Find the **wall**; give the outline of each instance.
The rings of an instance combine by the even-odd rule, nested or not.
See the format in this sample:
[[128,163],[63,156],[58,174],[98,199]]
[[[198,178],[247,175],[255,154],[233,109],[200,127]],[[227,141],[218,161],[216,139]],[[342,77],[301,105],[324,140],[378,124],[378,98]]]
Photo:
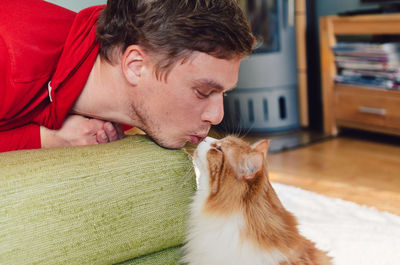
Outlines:
[[78,12],[81,10],[90,6],[98,5],[102,4],[106,4],[107,0],[84,0],[86,1],[80,0],[45,0],[48,2],[54,3],[54,4],[62,6],[76,12]]

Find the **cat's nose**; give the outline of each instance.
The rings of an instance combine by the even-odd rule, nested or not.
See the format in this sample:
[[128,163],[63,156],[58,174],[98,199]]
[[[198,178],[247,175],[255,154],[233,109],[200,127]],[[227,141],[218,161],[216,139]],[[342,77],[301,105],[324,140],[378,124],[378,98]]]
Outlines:
[[206,137],[204,140],[204,142],[209,143],[209,144],[217,140],[217,139],[210,137]]

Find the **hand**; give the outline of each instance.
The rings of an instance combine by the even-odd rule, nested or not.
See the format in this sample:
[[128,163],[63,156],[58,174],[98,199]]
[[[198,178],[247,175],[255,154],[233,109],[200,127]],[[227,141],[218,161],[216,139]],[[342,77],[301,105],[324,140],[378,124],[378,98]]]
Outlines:
[[78,115],[70,115],[65,120],[62,127],[58,130],[52,130],[41,126],[40,128],[42,148],[59,147],[70,146],[87,145],[111,142],[120,139],[124,138],[124,133],[122,128],[119,124],[115,124],[96,119],[91,119]]

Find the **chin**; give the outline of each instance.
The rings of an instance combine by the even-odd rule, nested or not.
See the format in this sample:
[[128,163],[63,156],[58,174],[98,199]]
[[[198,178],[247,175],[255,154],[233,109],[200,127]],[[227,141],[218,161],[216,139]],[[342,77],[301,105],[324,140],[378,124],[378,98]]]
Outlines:
[[186,143],[186,141],[185,140],[181,141],[174,140],[162,139],[153,138],[154,141],[160,146],[164,148],[173,149],[179,149],[184,147]]

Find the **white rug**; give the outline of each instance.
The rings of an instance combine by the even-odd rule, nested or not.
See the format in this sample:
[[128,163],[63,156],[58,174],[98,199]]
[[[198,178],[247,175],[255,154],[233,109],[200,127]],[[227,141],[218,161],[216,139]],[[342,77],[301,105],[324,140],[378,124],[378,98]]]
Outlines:
[[333,257],[335,265],[400,265],[400,216],[395,215],[385,212],[381,212],[375,209],[339,199],[328,197],[304,190],[296,187],[273,183],[273,186],[282,202],[287,209],[297,216],[299,224],[300,233],[317,244],[317,247],[328,252],[331,257]]

